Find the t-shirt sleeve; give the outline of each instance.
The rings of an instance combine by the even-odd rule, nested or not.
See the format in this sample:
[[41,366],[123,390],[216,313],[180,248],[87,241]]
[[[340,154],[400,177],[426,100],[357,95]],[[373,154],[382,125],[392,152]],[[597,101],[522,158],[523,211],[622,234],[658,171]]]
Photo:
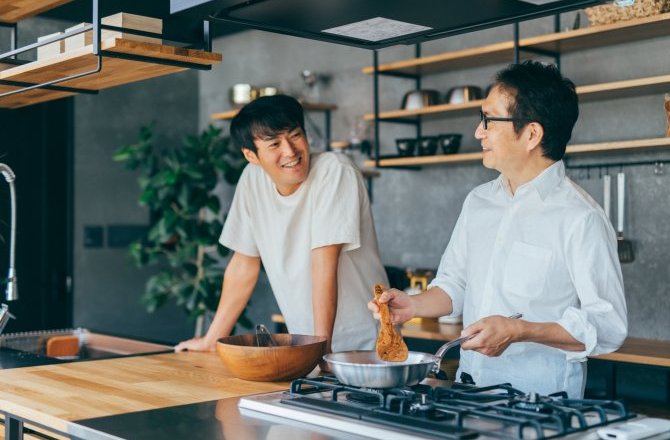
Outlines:
[[336,244],[343,244],[343,251],[355,250],[361,246],[361,215],[362,203],[359,185],[362,185],[356,170],[336,160],[334,163],[330,164],[323,174],[318,176],[318,180],[315,184],[316,191],[312,194],[311,241],[311,249]]
[[256,244],[253,226],[251,221],[252,217],[250,212],[249,199],[251,195],[250,188],[248,181],[248,176],[245,172],[239,182],[234,195],[232,203],[219,239],[220,244],[228,248],[245,255],[253,257],[259,256],[259,252]]

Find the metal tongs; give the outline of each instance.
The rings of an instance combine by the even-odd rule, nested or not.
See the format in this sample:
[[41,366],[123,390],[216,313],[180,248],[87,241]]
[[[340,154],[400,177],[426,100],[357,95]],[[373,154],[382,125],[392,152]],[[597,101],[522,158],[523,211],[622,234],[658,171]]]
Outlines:
[[[441,346],[437,351],[435,355],[437,359],[433,369],[434,372],[438,372],[440,369],[440,364],[442,359],[448,350],[463,343],[464,342],[471,339],[475,337],[479,333],[476,333],[471,335],[458,338],[450,341]],[[510,319],[518,319],[524,316],[520,313],[516,313],[507,317]]]
[[256,345],[259,347],[276,347],[277,343],[275,342],[267,328],[262,324],[256,324]]

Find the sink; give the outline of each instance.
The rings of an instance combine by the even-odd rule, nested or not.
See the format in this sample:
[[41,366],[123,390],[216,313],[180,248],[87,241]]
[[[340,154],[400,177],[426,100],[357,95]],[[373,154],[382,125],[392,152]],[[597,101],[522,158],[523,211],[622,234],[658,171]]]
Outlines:
[[[40,331],[0,335],[0,349],[5,349],[44,358],[66,360],[92,360],[143,354],[167,352],[172,350],[171,346],[92,332],[83,328]],[[50,339],[55,338],[60,340],[67,339],[62,337],[72,337],[74,346],[69,354],[61,356],[55,356],[47,354],[47,347]]]

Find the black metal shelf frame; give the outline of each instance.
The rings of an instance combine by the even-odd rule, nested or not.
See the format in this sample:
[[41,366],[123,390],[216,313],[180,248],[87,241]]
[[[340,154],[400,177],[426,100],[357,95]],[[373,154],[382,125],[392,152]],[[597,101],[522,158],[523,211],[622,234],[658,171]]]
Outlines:
[[[98,94],[97,90],[58,86],[56,84],[98,73],[102,70],[102,57],[116,58],[191,69],[204,70],[211,70],[212,66],[188,62],[172,60],[156,57],[108,51],[101,49],[101,29],[120,31],[126,33],[163,39],[164,35],[145,31],[102,24],[99,11],[99,0],[91,0],[92,6],[92,16],[91,23],[79,29],[73,30],[54,37],[18,48],[18,28],[17,23],[0,23],[0,27],[7,27],[11,29],[10,46],[11,50],[0,55],[0,62],[20,65],[32,62],[16,58],[20,54],[60,40],[89,31],[93,32],[92,53],[97,56],[97,64],[95,68],[87,71],[74,74],[61,78],[36,84],[9,80],[0,80],[0,84],[22,87],[18,89],[0,93],[0,98],[36,89],[42,89],[74,93],[89,94]],[[203,20],[202,41],[197,46],[206,51],[211,51],[212,45],[212,40],[209,21]]]
[[625,167],[638,166],[654,166],[654,174],[662,174],[664,171],[664,167],[666,164],[670,164],[670,159],[647,160],[641,161],[615,162],[603,162],[593,163],[574,165],[570,164],[568,158],[564,158],[565,165],[566,169],[585,170],[599,169],[602,175],[603,169],[606,173],[611,169],[616,169],[621,170]]
[[[373,50],[373,82],[374,116],[374,148],[370,155],[370,159],[374,159],[375,163],[375,167],[380,168],[380,155],[379,151],[380,147],[380,122],[389,123],[415,125],[416,131],[416,138],[420,139],[422,135],[422,118],[420,114],[415,118],[388,118],[380,119],[379,100],[379,76],[386,76],[407,79],[413,79],[417,90],[421,89],[421,74],[415,74],[400,72],[379,72],[379,56],[377,50]],[[517,20],[513,25],[514,39],[513,62],[517,64],[520,62],[520,52],[527,52],[549,57],[554,58],[556,66],[561,70],[560,56],[559,52],[545,50],[529,47],[520,46],[519,42],[520,38],[519,33],[519,23]],[[420,170],[422,167],[410,166],[384,166],[384,168],[393,168],[411,170]],[[554,16],[554,30],[556,33],[560,32],[560,13]],[[415,44],[415,58],[421,58],[421,43]]]

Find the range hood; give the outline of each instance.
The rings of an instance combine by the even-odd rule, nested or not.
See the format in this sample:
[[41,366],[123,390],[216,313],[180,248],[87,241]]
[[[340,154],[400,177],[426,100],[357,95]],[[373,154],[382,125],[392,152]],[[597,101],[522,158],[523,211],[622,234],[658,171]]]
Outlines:
[[376,49],[399,44],[411,44],[520,21],[559,13],[603,3],[603,0],[245,0],[170,0],[170,10],[172,14],[188,15],[226,25],[256,29],[369,49]]

